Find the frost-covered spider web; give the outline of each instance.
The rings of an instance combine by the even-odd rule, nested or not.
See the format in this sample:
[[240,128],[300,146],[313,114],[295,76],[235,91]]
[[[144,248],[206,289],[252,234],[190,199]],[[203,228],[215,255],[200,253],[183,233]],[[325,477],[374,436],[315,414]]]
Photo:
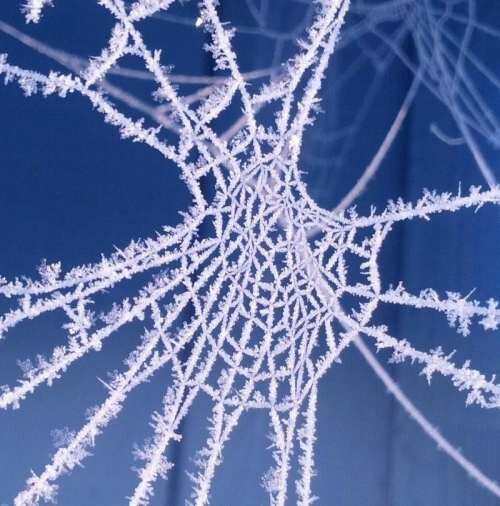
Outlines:
[[[167,459],[167,449],[181,441],[180,426],[198,396],[210,399],[209,436],[195,458],[199,469],[193,478],[192,505],[208,504],[211,485],[227,443],[246,410],[263,409],[269,416],[274,464],[263,480],[272,505],[284,505],[290,492],[291,467],[297,468],[296,497],[302,506],[313,503],[314,451],[318,387],[324,374],[339,361],[345,348],[356,345],[387,386],[425,431],[481,484],[500,497],[500,488],[434,430],[380,367],[361,336],[392,352],[392,360],[417,363],[429,380],[439,373],[466,394],[466,402],[488,408],[500,406],[500,386],[468,363],[454,364],[453,355],[438,349],[424,351],[393,335],[388,327],[373,323],[373,316],[381,303],[436,310],[465,336],[476,323],[488,330],[497,330],[500,321],[496,300],[482,303],[453,292],[439,294],[431,288],[412,295],[403,284],[384,289],[379,270],[381,248],[394,225],[410,220],[432,219],[435,214],[472,210],[500,202],[500,191],[475,142],[473,134],[495,140],[496,128],[462,74],[442,89],[434,86],[449,76],[448,62],[427,55],[428,45],[417,46],[423,63],[414,73],[448,105],[490,188],[451,194],[426,191],[416,203],[397,200],[362,217],[354,209],[329,211],[315,204],[302,178],[304,133],[319,111],[319,92],[332,55],[344,39],[339,38],[350,6],[347,0],[324,0],[302,6],[308,14],[287,41],[302,36],[293,55],[282,65],[284,42],[274,34],[269,70],[239,69],[238,38],[246,29],[232,30],[214,0],[201,1],[193,27],[206,33],[215,73],[208,81],[198,80],[195,92],[184,93],[183,84],[194,84],[174,75],[167,56],[145,42],[141,27],[154,16],[179,21],[173,0],[99,0],[115,23],[102,55],[87,62],[39,43],[2,24],[4,30],[69,68],[72,73],[44,73],[23,69],[2,55],[0,69],[7,83],[17,83],[26,95],[82,95],[123,137],[148,145],[178,167],[193,199],[180,224],[166,228],[158,237],[134,243],[95,264],[76,267],[64,274],[60,264],[41,264],[38,279],[0,279],[0,293],[11,306],[0,319],[1,337],[18,324],[56,310],[64,314],[67,343],[54,349],[52,355],[23,363],[24,376],[17,384],[1,388],[0,408],[16,408],[40,386],[57,381],[72,364],[104,346],[107,338],[132,321],[146,321],[148,327],[136,349],[107,384],[107,400],[89,411],[85,425],[75,432],[61,435],[62,443],[46,466],[31,476],[15,499],[15,505],[29,505],[56,499],[58,478],[84,462],[104,430],[119,414],[129,394],[160,371],[170,377],[161,407],[152,419],[153,439],[134,451],[141,464],[128,500],[131,505],[149,504],[157,479],[166,477],[176,463]],[[135,277],[146,280],[136,295],[116,302],[102,315],[92,313],[92,304],[102,294]],[[376,31],[378,23],[404,18],[418,42],[422,24],[415,21],[411,2],[404,2],[359,25]],[[107,81],[113,73],[152,81],[155,106]],[[23,6],[28,21],[38,21],[52,1],[29,1]],[[250,11],[260,33],[267,34],[261,10]],[[358,2],[355,13],[367,8]],[[394,46],[390,54],[403,56]],[[134,61],[130,69],[119,64]]]

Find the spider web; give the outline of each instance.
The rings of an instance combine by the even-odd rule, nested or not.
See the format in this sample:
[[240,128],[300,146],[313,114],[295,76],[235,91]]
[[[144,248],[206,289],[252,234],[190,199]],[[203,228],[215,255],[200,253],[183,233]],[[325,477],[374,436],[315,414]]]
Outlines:
[[[384,289],[379,270],[381,247],[395,224],[500,202],[500,190],[488,176],[474,134],[495,140],[497,123],[484,121],[491,113],[464,73],[466,48],[455,56],[458,66],[451,78],[449,45],[434,43],[440,58],[430,55],[427,37],[445,23],[427,20],[430,12],[407,2],[379,10],[349,28],[354,33],[368,29],[389,46],[379,49],[386,57],[405,59],[399,47],[387,43],[393,27],[378,29],[378,25],[399,20],[396,30],[413,37],[419,60],[414,79],[421,81],[448,107],[490,188],[471,187],[466,194],[426,192],[414,203],[391,201],[384,210],[359,215],[354,208],[331,211],[318,206],[310,196],[299,169],[309,158],[302,148],[304,133],[319,110],[319,92],[350,4],[343,0],[296,4],[306,21],[279,38],[266,22],[267,4],[246,3],[259,35],[273,43],[269,70],[239,68],[237,54],[239,38],[251,33],[251,27],[240,27],[235,34],[213,0],[201,1],[196,18],[186,22],[205,32],[215,69],[209,80],[173,76],[160,51],[148,46],[139,27],[144,20],[183,21],[169,10],[173,1],[149,0],[133,2],[102,0],[101,4],[115,21],[107,47],[89,63],[44,45],[3,24],[3,30],[70,69],[72,73],[42,73],[17,67],[2,55],[0,70],[7,83],[16,82],[26,94],[81,95],[127,138],[144,143],[177,165],[192,196],[192,206],[177,226],[167,228],[156,238],[134,243],[95,264],[77,267],[63,274],[60,264],[41,264],[38,279],[1,279],[0,292],[11,306],[0,319],[0,336],[25,321],[55,311],[64,313],[67,343],[54,349],[51,356],[22,363],[24,374],[17,385],[2,387],[0,408],[16,408],[40,386],[58,380],[73,363],[104,346],[106,339],[130,322],[147,320],[150,326],[119,372],[106,383],[107,400],[89,411],[86,424],[75,432],[56,433],[58,448],[43,471],[32,475],[14,501],[17,506],[55,500],[58,478],[86,460],[104,429],[118,416],[130,392],[163,369],[171,378],[160,410],[152,416],[153,438],[134,452],[139,461],[138,480],[129,497],[130,505],[149,504],[157,479],[166,477],[175,463],[166,458],[167,448],[181,440],[180,424],[199,395],[206,395],[211,403],[208,437],[195,459],[199,469],[193,477],[192,504],[208,504],[212,482],[226,445],[246,410],[263,409],[269,416],[273,465],[263,480],[272,505],[285,505],[290,490],[290,467],[297,467],[296,499],[301,506],[313,503],[314,450],[318,383],[349,346],[357,346],[402,405],[445,451],[491,492],[500,497],[500,489],[433,429],[382,369],[360,336],[368,337],[378,349],[390,349],[393,361],[417,363],[428,380],[439,373],[466,393],[466,402],[488,408],[500,405],[500,386],[468,363],[457,364],[440,348],[423,352],[371,320],[381,303],[441,312],[460,334],[468,335],[472,325],[479,324],[486,330],[497,330],[500,314],[495,300],[480,302],[450,291],[442,296],[430,288],[413,295],[402,284]],[[98,316],[90,310],[95,299],[124,281],[142,275],[149,278],[135,295],[114,303],[106,313]],[[111,84],[107,78],[118,73],[123,78],[148,79],[154,85],[155,107]],[[28,21],[38,21],[50,2],[29,2],[24,6]],[[301,34],[298,50],[278,68],[291,44]],[[339,135],[343,145],[362,123],[362,109],[353,129]],[[444,16],[462,22],[459,1]],[[379,55],[366,51],[362,56],[379,69]],[[361,2],[353,12],[361,17],[368,8]],[[129,115],[130,110],[147,113],[148,120]],[[476,25],[470,14],[465,28]],[[120,66],[121,61],[136,62],[131,67]],[[351,32],[347,30],[344,39],[348,45]],[[449,86],[435,88],[444,79]]]

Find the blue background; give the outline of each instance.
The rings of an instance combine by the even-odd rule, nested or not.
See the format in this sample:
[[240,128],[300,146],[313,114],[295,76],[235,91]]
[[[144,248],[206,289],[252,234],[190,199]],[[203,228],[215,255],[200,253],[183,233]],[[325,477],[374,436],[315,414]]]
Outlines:
[[[22,274],[34,275],[41,259],[63,262],[63,267],[92,262],[134,238],[144,238],[179,220],[178,212],[186,207],[189,198],[176,169],[147,147],[125,141],[78,95],[67,99],[32,97],[27,100],[16,86],[0,87],[0,274],[9,278]],[[462,470],[442,454],[397,405],[355,350],[348,350],[341,365],[333,368],[321,384],[315,489],[320,504],[342,506],[491,506],[500,502],[469,479]],[[323,112],[307,136],[303,164],[311,194],[321,205],[333,207],[355,181],[381,141],[407,91],[413,75],[394,57],[387,57],[385,72],[379,75],[368,62],[359,68],[346,86],[338,86],[335,80],[360,52],[375,43],[370,38],[337,52],[323,92]],[[398,226],[384,245],[384,286],[402,279],[412,292],[428,287],[467,293],[475,287],[478,300],[498,296],[500,242],[498,209],[487,207],[475,214],[471,211]],[[40,471],[54,447],[49,433],[55,428],[77,429],[84,422],[84,410],[104,398],[105,391],[95,377],[105,378],[107,370],[119,369],[122,361],[137,342],[141,326],[129,326],[107,342],[101,353],[89,355],[50,388],[44,387],[23,403],[21,410],[0,413],[0,503],[10,504],[31,470]],[[437,122],[447,133],[456,131],[447,111],[426,89],[420,91],[396,143],[359,205],[360,212],[397,196],[415,200],[425,187],[452,191],[484,183],[465,147],[448,147],[431,134],[429,124]],[[159,407],[166,379],[161,374],[132,394],[121,415],[99,439],[92,458],[60,482],[59,504],[66,506],[123,505],[136,480],[131,455],[132,442],[141,443],[149,434],[150,413]],[[447,381],[435,378],[430,389],[415,367],[389,365],[392,374],[417,405],[443,433],[490,476],[500,480],[500,413],[464,406],[464,398]],[[266,493],[258,483],[271,463],[267,440],[268,422],[263,414],[249,413],[235,432],[212,488],[212,505],[267,505]],[[41,25],[25,27],[16,2],[3,2],[0,18],[53,45],[81,55],[96,55],[104,45],[113,22],[104,10],[90,2],[56,0],[56,7],[47,11]],[[463,338],[448,328],[445,319],[424,311],[399,311],[385,307],[378,316],[390,324],[392,332],[425,350],[441,344],[447,350],[457,349],[458,361],[471,357],[473,366],[490,374],[499,371],[499,335],[474,327],[471,337]],[[49,315],[15,329],[0,346],[0,383],[12,384],[20,374],[15,360],[48,351],[63,339],[57,315]],[[170,455],[178,463],[167,481],[157,483],[153,505],[183,504],[191,486],[185,470],[193,467],[191,459],[205,437],[207,406],[200,400],[184,423],[185,442]],[[203,74],[211,72],[208,57],[201,49],[204,36],[183,25],[158,20],[147,25],[149,40],[177,52],[167,57],[178,73]],[[8,52],[12,61],[24,67],[45,70],[58,66],[0,32],[0,52]],[[256,68],[270,66],[269,41],[242,35],[238,48],[243,67]],[[303,5],[275,0],[270,22],[282,32],[303,16]],[[473,50],[499,74],[498,45],[495,38],[478,37]],[[360,108],[360,99],[375,89],[351,139],[336,141],[331,134],[351,121]],[[249,14],[242,0],[223,0],[222,13],[235,24],[247,24]],[[479,0],[479,16],[498,26],[500,6]],[[498,166],[499,153],[483,142],[491,166]],[[493,111],[500,112],[500,97],[491,92],[486,98]],[[195,16],[195,3],[189,2],[177,11],[182,16]],[[285,40],[284,56],[295,49]]]

